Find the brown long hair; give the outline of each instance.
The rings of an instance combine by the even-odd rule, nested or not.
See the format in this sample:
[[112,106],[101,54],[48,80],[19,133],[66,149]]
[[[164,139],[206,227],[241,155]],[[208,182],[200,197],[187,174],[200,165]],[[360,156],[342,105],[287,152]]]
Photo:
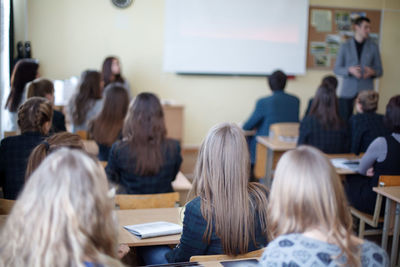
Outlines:
[[73,123],[78,125],[83,123],[85,121],[86,115],[88,111],[94,103],[94,99],[95,100],[102,98],[101,86],[100,84],[101,80],[101,76],[99,72],[91,70],[87,70],[82,73],[78,87],[78,93],[72,99],[73,103],[72,108],[72,119]]
[[352,219],[347,201],[341,181],[331,163],[319,150],[309,146],[300,146],[294,150],[286,152],[278,162],[270,195],[268,207],[268,232],[271,240],[281,235],[293,233],[302,233],[313,230],[319,230],[325,233],[329,243],[336,244],[341,250],[341,254],[337,258],[344,254],[347,259],[347,266],[360,266],[360,256],[357,239],[352,233]]
[[28,84],[28,87],[27,98],[30,98],[35,96],[42,97],[46,97],[46,95],[54,95],[54,86],[53,82],[47,79],[42,78],[38,78]]
[[45,141],[35,147],[29,157],[28,162],[27,168],[25,176],[25,180],[29,179],[28,178],[33,172],[48,155],[61,147],[65,147],[84,150],[84,145],[79,135],[74,134],[67,132],[61,132],[53,135],[45,139]]
[[324,86],[320,86],[317,91],[312,103],[310,110],[309,116],[315,116],[322,126],[327,129],[339,129],[342,125],[342,121],[339,116],[338,111],[338,103],[336,93],[334,89]]
[[52,104],[45,98],[37,97],[30,98],[18,108],[18,119],[17,121],[22,134],[29,131],[34,131],[39,132],[44,135],[48,134],[45,132],[43,127],[46,122],[52,122],[53,111]]
[[136,97],[134,101],[130,106],[123,127],[123,136],[130,144],[131,151],[136,162],[136,172],[142,175],[153,175],[157,173],[163,164],[162,146],[166,138],[166,130],[163,109],[157,96],[151,93],[141,93]]
[[119,62],[118,58],[114,56],[109,56],[104,60],[102,68],[102,78],[104,82],[104,86],[106,86],[111,83],[113,82],[117,82],[124,83],[125,81],[121,74],[122,73],[114,74],[112,72],[112,64],[114,60],[117,60]]
[[218,237],[221,239],[221,243],[225,254],[232,255],[242,254],[248,252],[248,245],[251,240],[255,243],[256,213],[258,213],[261,228],[267,239],[267,226],[266,222],[267,214],[267,189],[259,183],[249,183],[249,169],[250,165],[247,144],[242,130],[234,124],[227,123],[223,123],[213,127],[207,135],[201,146],[196,165],[194,175],[194,181],[192,191],[201,198],[201,211],[203,216],[207,222],[207,227],[202,239],[209,243],[214,227]]
[[35,79],[37,75],[38,71],[39,65],[38,61],[33,59],[22,59],[18,61],[13,70],[11,78],[11,90],[6,102],[5,108],[12,112],[16,112],[18,107],[21,103],[22,96],[24,92],[24,89],[27,83]]
[[121,84],[117,83],[110,83],[105,89],[105,97],[103,107],[101,111],[97,117],[90,123],[89,127],[89,131],[94,140],[99,143],[104,145],[111,146],[117,139],[121,132],[125,117],[128,109],[129,103],[129,98],[128,94]]

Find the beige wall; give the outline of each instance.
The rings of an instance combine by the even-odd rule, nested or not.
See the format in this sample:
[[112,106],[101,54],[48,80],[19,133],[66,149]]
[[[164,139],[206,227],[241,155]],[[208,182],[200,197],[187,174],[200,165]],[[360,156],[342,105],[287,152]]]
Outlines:
[[[172,99],[185,106],[184,144],[199,144],[210,127],[219,122],[227,121],[240,122],[246,120],[254,107],[256,99],[270,93],[264,77],[182,76],[162,72],[164,4],[164,0],[136,0],[132,6],[125,10],[119,10],[113,7],[110,0],[28,0],[28,39],[32,41],[33,56],[41,60],[41,75],[54,79],[63,79],[78,74],[87,67],[99,69],[104,57],[113,53],[121,58],[124,74],[129,81],[134,95],[143,91],[152,91],[164,99]],[[310,0],[310,4],[315,5],[352,7],[356,8],[391,9],[384,12],[382,32],[382,55],[384,67],[384,76],[380,81],[382,105],[391,96],[400,91],[395,78],[400,74],[395,63],[400,62],[400,57],[394,46],[398,46],[400,37],[400,5],[398,0]],[[305,76],[298,76],[288,84],[287,91],[300,97],[303,110],[309,97],[313,95],[321,77],[330,72],[320,71],[308,71]],[[24,20],[20,11],[16,23],[22,24]],[[16,25],[17,36],[21,36],[22,27]]]

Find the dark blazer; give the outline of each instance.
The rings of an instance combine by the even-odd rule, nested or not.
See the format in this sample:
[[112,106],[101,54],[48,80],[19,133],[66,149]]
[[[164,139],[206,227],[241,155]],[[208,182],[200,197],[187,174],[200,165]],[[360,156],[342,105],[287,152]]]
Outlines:
[[283,91],[274,91],[272,95],[268,97],[262,98],[257,101],[255,109],[250,117],[243,126],[243,130],[251,130],[256,129],[256,135],[250,139],[250,148],[251,162],[255,163],[256,136],[269,136],[269,129],[270,125],[274,123],[285,122],[299,122],[299,99],[295,96],[287,94]]
[[[339,97],[338,100],[338,108],[339,116],[340,116],[342,120],[347,121],[349,120],[353,113],[354,103],[354,99],[343,98]],[[308,104],[305,115],[306,116],[309,114],[311,107],[313,99],[314,98],[311,98],[308,103]]]
[[333,130],[325,129],[322,126],[314,116],[305,116],[300,124],[300,130],[299,134],[298,145],[304,144],[313,146],[321,150],[322,152],[330,154],[341,153],[348,153],[349,149],[350,137],[347,125],[343,123],[343,127],[337,130]]
[[172,192],[173,190],[171,184],[179,171],[182,160],[179,142],[171,139],[167,139],[162,146],[162,150],[164,163],[161,167],[160,171],[156,174],[151,176],[143,176],[136,173],[135,151],[131,151],[128,141],[117,141],[112,147],[109,156],[106,171],[109,180],[119,185],[118,192],[126,194],[150,194]]
[[7,137],[1,141],[0,150],[0,184],[3,186],[4,198],[15,200],[22,189],[25,181],[25,173],[29,156],[33,149],[45,139],[39,132],[26,132],[26,133],[16,136]]
[[[203,241],[203,236],[207,226],[207,222],[203,217],[201,213],[201,200],[199,196],[188,203],[186,205],[183,224],[183,231],[181,236],[180,243],[173,251],[167,253],[165,257],[170,262],[184,262],[189,261],[190,257],[196,255],[207,255],[224,254],[220,238],[216,235],[214,227],[213,230],[209,245]],[[256,229],[255,231],[256,245],[251,240],[248,245],[248,252],[253,251],[265,247],[267,243],[267,240],[262,231],[258,220],[256,218]]]
[[62,112],[55,110],[53,110],[53,115],[51,132],[54,133],[66,131],[65,121],[65,117]]
[[384,126],[383,119],[383,115],[378,114],[374,113],[363,113],[361,114],[357,114],[352,116],[349,121],[349,125],[351,134],[351,152],[357,154],[361,153],[366,151],[370,143],[376,138],[380,136],[385,136],[390,134],[390,131]]

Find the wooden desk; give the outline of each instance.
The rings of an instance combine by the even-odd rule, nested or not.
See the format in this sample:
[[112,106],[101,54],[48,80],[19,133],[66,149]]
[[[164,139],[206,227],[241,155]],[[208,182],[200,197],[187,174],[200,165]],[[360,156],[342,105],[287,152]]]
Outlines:
[[172,187],[174,191],[179,193],[180,195],[180,205],[183,206],[187,203],[186,202],[187,196],[190,191],[192,188],[192,183],[184,176],[182,172],[178,172],[178,173],[175,180],[172,183]]
[[123,226],[128,225],[139,224],[157,221],[165,221],[180,224],[182,224],[183,218],[183,210],[181,214],[181,208],[164,208],[160,209],[148,209],[126,210],[116,210],[117,214],[119,223],[119,231],[118,242],[122,244],[126,244],[129,246],[142,246],[165,245],[169,245],[178,244],[180,240],[180,234],[176,235],[171,235],[167,236],[143,239],[138,238],[123,228]]
[[384,224],[382,238],[382,242],[381,246],[385,251],[387,247],[388,238],[390,223],[391,217],[390,219],[390,214],[392,203],[396,202],[395,217],[394,231],[393,233],[392,248],[390,257],[391,261],[391,266],[395,266],[397,258],[399,238],[400,222],[400,186],[392,186],[388,187],[374,187],[373,190],[382,196],[386,197],[386,203],[384,220]]
[[[325,154],[329,159],[342,158],[344,158],[348,160],[357,160],[361,158],[361,156],[358,156],[352,153],[346,153],[344,154]],[[351,174],[354,174],[357,173],[349,169],[339,168],[335,168],[338,175],[343,176]]]

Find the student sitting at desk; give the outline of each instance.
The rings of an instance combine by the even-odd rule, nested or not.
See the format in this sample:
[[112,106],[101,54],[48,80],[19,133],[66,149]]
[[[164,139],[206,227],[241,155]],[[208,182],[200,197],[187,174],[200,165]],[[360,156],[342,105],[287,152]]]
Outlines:
[[21,131],[21,135],[7,137],[1,141],[0,150],[0,185],[3,185],[4,198],[15,200],[23,187],[25,182],[25,172],[29,156],[33,149],[40,143],[41,143],[50,130],[53,111],[51,103],[47,99],[39,97],[32,97],[23,104],[20,107],[18,111],[18,124]]
[[212,128],[201,146],[195,169],[193,189],[196,197],[186,205],[183,226],[183,231],[179,245],[172,251],[166,254],[168,262],[179,262],[188,261],[191,256],[219,254],[238,255],[262,248],[267,242],[267,226],[266,222],[267,216],[266,206],[267,202],[267,189],[259,183],[249,183],[249,159],[246,141],[241,129],[233,124],[223,123]]
[[251,165],[254,166],[256,154],[256,136],[267,136],[269,135],[269,128],[271,124],[282,122],[299,122],[299,106],[300,102],[297,97],[283,92],[286,85],[287,77],[282,71],[279,70],[272,73],[268,78],[268,82],[273,94],[268,97],[262,98],[257,101],[255,109],[249,119],[244,123],[243,128],[245,130],[251,130],[256,129],[256,135],[251,137],[249,146],[250,146]]
[[99,148],[99,152],[98,157],[100,161],[108,161],[109,152],[113,143],[122,138],[122,128],[129,104],[129,97],[126,89],[122,87],[122,84],[118,83],[110,83],[105,89],[105,94],[104,103],[101,111],[89,124],[89,134],[96,142]]
[[61,111],[54,110],[54,87],[53,82],[47,79],[38,78],[28,84],[28,89],[27,98],[35,97],[44,97],[48,99],[52,103],[53,107],[53,112],[52,127],[50,131],[51,135],[53,133],[66,131],[65,121],[65,117]]
[[400,94],[391,98],[386,108],[386,113],[384,119],[384,123],[391,132],[391,134],[384,137],[378,137],[369,145],[367,150],[362,158],[360,162],[359,171],[363,176],[358,175],[348,176],[346,180],[346,191],[350,204],[360,211],[372,214],[375,208],[376,194],[372,189],[378,185],[379,175],[400,175]]
[[153,93],[141,93],[135,98],[134,102],[130,105],[126,119],[123,128],[123,140],[115,142],[110,151],[108,162],[106,170],[109,179],[113,182],[119,185],[118,189],[119,193],[130,194],[150,194],[172,192],[173,190],[171,184],[179,171],[182,160],[180,152],[180,146],[178,141],[166,138],[166,131],[162,107],[158,98]]
[[383,115],[375,113],[378,106],[379,94],[372,90],[364,90],[359,93],[356,102],[356,109],[358,114],[352,116],[349,121],[350,128],[351,134],[351,152],[357,154],[365,152],[367,148],[374,139],[380,136],[385,136],[389,134],[389,132],[386,128],[383,122]]
[[80,130],[83,131],[88,131],[88,122],[92,119],[101,111],[103,103],[102,96],[102,92],[103,88],[101,79],[101,75],[98,71],[88,70],[82,73],[76,94],[72,97],[69,103],[68,108],[68,113],[70,117],[72,126],[71,132],[75,133]]
[[72,266],[122,266],[118,259],[117,249],[118,225],[115,219],[113,195],[108,189],[108,184],[103,167],[81,151],[62,148],[47,157],[43,162],[33,173],[15,204],[2,230],[0,237],[0,266],[18,267],[23,266],[59,267]]
[[285,153],[278,163],[273,182],[268,207],[268,231],[271,241],[267,247],[260,261],[259,266],[363,266],[381,266],[388,267],[389,263],[387,253],[375,244],[371,242],[357,238],[353,233],[352,217],[349,211],[341,181],[330,161],[315,148],[302,146],[294,150]]
[[301,122],[300,125],[298,145],[307,144],[318,148],[325,153],[349,153],[349,144],[350,138],[347,125],[342,121],[338,114],[336,91],[331,88],[322,86],[319,87],[313,100],[309,115],[306,115]]

